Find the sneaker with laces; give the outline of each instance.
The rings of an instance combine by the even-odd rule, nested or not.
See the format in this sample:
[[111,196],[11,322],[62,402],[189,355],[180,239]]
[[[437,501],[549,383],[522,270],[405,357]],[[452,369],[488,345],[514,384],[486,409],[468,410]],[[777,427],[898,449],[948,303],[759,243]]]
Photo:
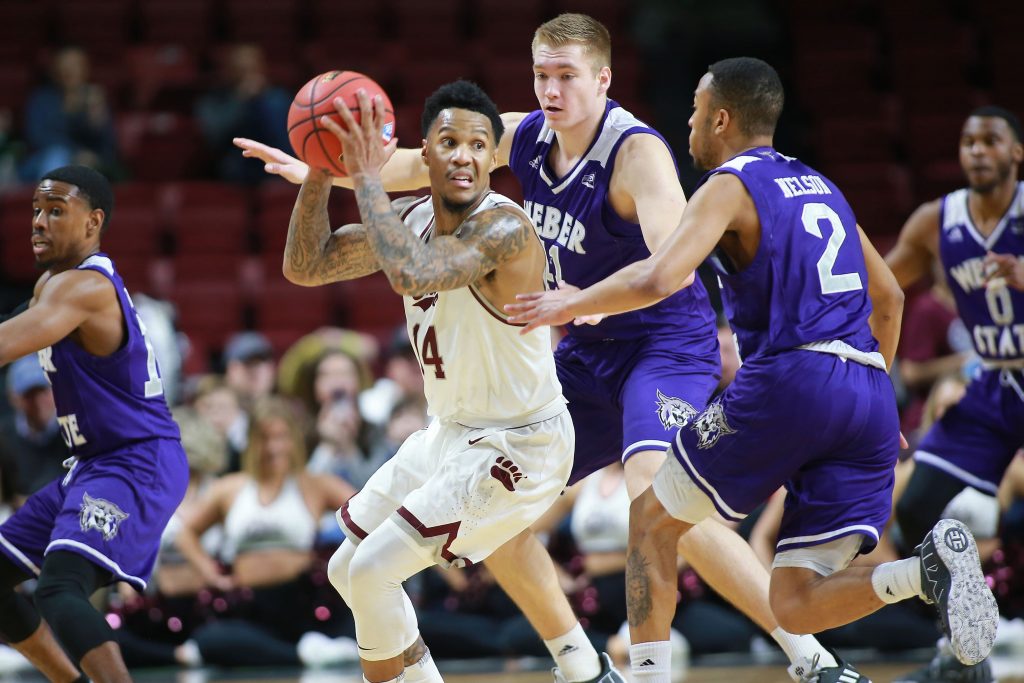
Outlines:
[[998,625],[998,610],[995,599],[985,580],[980,564],[976,543],[969,529],[959,520],[943,519],[936,524],[916,550],[921,560],[921,582],[927,601],[933,603],[938,611],[943,630],[949,641],[952,653],[959,662],[968,666],[979,664],[988,656],[993,646]]
[[[623,676],[613,665],[610,657],[607,653],[603,652],[599,655],[601,663],[601,671],[598,676],[585,683],[626,683],[626,679]],[[557,666],[551,670],[554,678],[554,683],[569,683]]]
[[972,666],[968,666],[961,663],[950,653],[939,652],[928,665],[904,675],[895,678],[893,683],[993,683],[995,679],[988,659]]
[[861,674],[853,665],[845,661],[833,650],[829,649],[838,664],[834,667],[819,667],[819,655],[815,654],[813,660],[809,661],[805,658],[790,665],[787,670],[793,680],[797,683],[872,683],[869,679]]

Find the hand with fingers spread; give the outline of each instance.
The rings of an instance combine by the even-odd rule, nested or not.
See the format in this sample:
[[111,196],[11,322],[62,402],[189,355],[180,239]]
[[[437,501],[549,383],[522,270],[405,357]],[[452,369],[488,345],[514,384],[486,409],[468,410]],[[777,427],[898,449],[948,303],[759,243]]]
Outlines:
[[1024,259],[1014,254],[999,254],[989,251],[984,258],[984,265],[987,284],[1000,279],[1004,280],[1006,285],[1024,292]]
[[328,116],[321,117],[320,124],[338,137],[342,144],[342,159],[350,177],[354,179],[361,175],[379,176],[381,169],[397,149],[397,138],[390,139],[386,144],[381,144],[384,138],[385,108],[383,98],[378,95],[371,100],[363,89],[357,91],[360,119],[357,123],[342,98],[335,98],[334,102],[344,125],[339,125]]
[[264,169],[269,174],[277,175],[294,184],[301,184],[310,168],[305,163],[280,149],[265,144],[248,138],[236,137],[232,141],[235,146],[241,149],[243,157],[260,159],[265,164]]

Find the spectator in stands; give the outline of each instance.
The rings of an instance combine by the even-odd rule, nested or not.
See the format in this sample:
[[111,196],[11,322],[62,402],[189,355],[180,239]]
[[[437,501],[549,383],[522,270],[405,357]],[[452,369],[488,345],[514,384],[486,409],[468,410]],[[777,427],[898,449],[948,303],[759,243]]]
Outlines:
[[249,431],[249,414],[241,407],[238,395],[227,385],[220,375],[208,375],[199,379],[195,388],[194,406],[198,414],[227,439],[229,454],[227,471],[232,472],[238,471],[242,454],[246,449]]
[[26,497],[62,475],[64,461],[70,455],[62,438],[51,388],[35,354],[16,360],[10,365],[7,375],[8,396],[14,412],[0,420],[0,459],[15,463],[17,474],[10,484],[20,497]]
[[112,119],[103,87],[89,81],[89,60],[85,52],[77,47],[66,47],[57,52],[52,64],[51,82],[36,88],[29,97],[25,111],[24,132],[28,146],[29,156],[22,165],[21,176],[24,181],[33,182],[50,169],[71,164],[83,164],[93,167],[111,177],[119,176],[115,133]]
[[[312,475],[304,472],[306,453],[301,425],[295,410],[281,398],[269,398],[254,408],[242,472],[229,474],[214,482],[195,504],[177,535],[177,547],[210,586],[227,593],[227,617],[203,625],[193,635],[205,663],[232,666],[317,664],[336,659],[356,660],[357,653],[354,641],[305,635],[331,625],[316,618],[317,592],[310,575],[315,559],[313,548],[318,519],[325,511],[337,509],[355,492],[346,482],[328,475]],[[223,524],[223,541],[219,561],[202,546],[200,538],[212,525]]]
[[246,331],[235,334],[228,342],[224,351],[226,385],[235,392],[244,408],[248,410],[259,401],[271,394],[274,389],[276,370],[272,345],[266,337],[258,332]]
[[262,48],[254,45],[242,44],[231,48],[222,65],[221,84],[200,98],[196,106],[196,116],[208,146],[217,161],[219,174],[222,179],[234,182],[258,184],[265,176],[262,162],[242,158],[233,151],[232,140],[235,136],[252,137],[285,149],[289,148],[287,133],[287,115],[291,100],[289,94],[269,82]]
[[393,409],[405,399],[424,400],[423,377],[416,354],[410,342],[408,332],[405,326],[401,325],[393,333],[384,364],[383,375],[368,389],[360,394],[360,409],[365,419],[375,425],[382,426],[390,420]]
[[375,445],[376,437],[373,427],[363,419],[359,406],[362,373],[359,362],[355,357],[339,349],[327,350],[315,365],[313,389],[313,405],[316,417],[318,443],[312,453],[308,469],[314,473],[331,473],[344,479],[358,490],[387,458],[380,455],[374,460],[370,456],[376,453]]

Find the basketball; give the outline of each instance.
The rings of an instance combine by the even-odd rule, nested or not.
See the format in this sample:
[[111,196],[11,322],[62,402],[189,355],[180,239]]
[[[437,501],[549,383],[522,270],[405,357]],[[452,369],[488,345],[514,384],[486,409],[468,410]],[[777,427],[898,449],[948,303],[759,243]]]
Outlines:
[[357,123],[361,120],[356,92],[363,88],[371,99],[378,94],[384,98],[385,122],[383,133],[383,143],[389,141],[393,135],[395,119],[391,101],[380,85],[368,77],[358,72],[334,70],[318,75],[309,81],[298,91],[290,107],[287,125],[290,142],[297,156],[310,166],[324,170],[336,176],[346,176],[347,172],[341,158],[342,150],[340,140],[329,130],[321,126],[319,120],[324,115],[331,116],[340,126],[345,127],[333,103],[334,98],[340,97],[348,107]]

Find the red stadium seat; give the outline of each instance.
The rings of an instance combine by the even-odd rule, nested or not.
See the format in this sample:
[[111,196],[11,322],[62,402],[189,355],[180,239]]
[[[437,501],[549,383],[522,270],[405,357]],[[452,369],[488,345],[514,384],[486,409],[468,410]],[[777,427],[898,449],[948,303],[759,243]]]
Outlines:
[[210,254],[243,254],[249,251],[250,241],[248,232],[250,217],[248,198],[241,188],[224,183],[207,182],[167,183],[161,191],[161,203],[175,239],[177,254],[205,253]]
[[333,309],[333,303],[329,286],[313,287],[303,287],[284,281],[265,284],[260,290],[252,292],[256,322],[261,329],[304,329],[308,332],[325,325],[336,324],[339,318]]
[[211,282],[192,282],[188,283],[176,283],[169,298],[176,306],[178,314],[178,328],[189,335],[194,334],[216,346],[222,344],[230,335],[244,326],[244,309],[240,290],[235,283]]
[[214,2],[210,0],[139,0],[139,11],[142,36],[148,42],[158,44],[176,43],[192,49],[206,45],[209,41],[214,24],[213,17]]

